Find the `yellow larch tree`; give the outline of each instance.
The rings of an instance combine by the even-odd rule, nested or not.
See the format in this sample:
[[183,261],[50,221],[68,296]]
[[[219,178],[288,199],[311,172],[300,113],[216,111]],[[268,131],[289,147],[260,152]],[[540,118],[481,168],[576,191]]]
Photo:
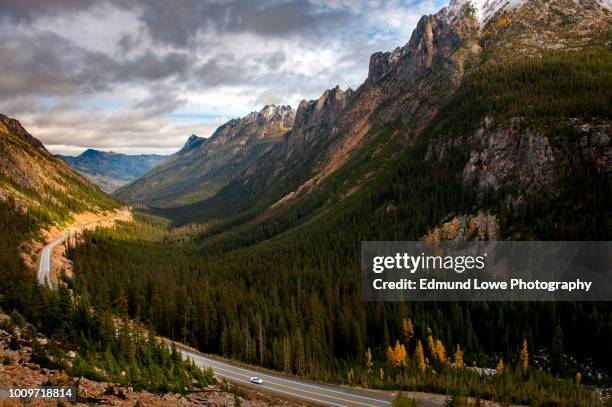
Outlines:
[[420,340],[418,340],[417,343],[415,351],[415,358],[417,362],[418,367],[423,373],[425,370],[426,365],[425,362],[425,357],[423,347]]
[[499,374],[503,374],[505,369],[505,367],[502,359],[500,358],[497,364],[496,369],[496,373]]
[[457,344],[456,350],[454,356],[454,361],[455,365],[457,368],[461,368],[464,366],[463,353],[459,344]]
[[527,372],[529,365],[529,359],[528,344],[526,339],[524,339],[523,342],[521,351],[520,356],[521,367],[523,371],[523,372]]
[[437,360],[441,363],[445,363],[447,362],[446,351],[444,346],[441,340],[437,339],[435,342],[435,352]]
[[389,361],[393,367],[405,367],[407,360],[407,354],[405,346],[398,341],[400,340],[396,340],[396,343],[394,347],[389,346],[387,350],[387,356]]

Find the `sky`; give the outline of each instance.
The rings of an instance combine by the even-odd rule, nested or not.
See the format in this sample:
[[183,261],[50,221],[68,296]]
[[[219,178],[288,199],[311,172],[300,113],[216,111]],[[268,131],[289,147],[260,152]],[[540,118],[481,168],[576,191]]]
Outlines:
[[232,118],[243,116],[268,104],[290,105],[296,108],[300,100],[318,98],[324,90],[339,85],[342,89],[359,87],[367,75],[369,56],[375,51],[389,51],[406,43],[419,18],[436,11],[448,2],[444,0],[151,0],[144,1],[128,0],[0,0],[0,112],[16,118],[53,153],[76,155],[89,148],[133,154],[146,153],[169,154],[179,149],[191,133],[208,138],[220,124]]

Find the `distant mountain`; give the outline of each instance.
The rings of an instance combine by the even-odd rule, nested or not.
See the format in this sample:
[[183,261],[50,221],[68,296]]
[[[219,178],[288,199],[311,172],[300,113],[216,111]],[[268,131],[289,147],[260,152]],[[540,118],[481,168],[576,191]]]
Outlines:
[[20,210],[28,213],[43,224],[50,224],[67,219],[74,212],[105,210],[118,207],[119,203],[108,195],[102,192],[70,167],[62,160],[50,154],[40,141],[31,135],[16,119],[0,114],[0,200],[6,202]]
[[167,158],[167,156],[151,154],[133,155],[129,155],[112,152],[106,152],[93,149],[88,149],[80,155],[76,157],[71,156],[57,155],[72,167],[106,192],[112,192],[121,186],[142,175]]
[[284,136],[292,128],[295,118],[295,111],[289,106],[278,106],[270,105],[257,112],[253,112],[243,118],[233,119],[219,127],[212,136],[206,139],[192,135],[187,141],[182,149],[160,165],[136,180],[116,191],[115,195],[125,201],[159,207],[172,207],[197,202],[213,195],[270,150],[275,145],[282,141]]

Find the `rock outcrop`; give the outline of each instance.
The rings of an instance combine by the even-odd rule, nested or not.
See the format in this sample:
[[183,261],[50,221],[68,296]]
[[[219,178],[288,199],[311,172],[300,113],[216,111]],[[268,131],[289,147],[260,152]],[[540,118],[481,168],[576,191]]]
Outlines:
[[187,140],[183,147],[182,148],[178,153],[180,154],[185,153],[198,147],[206,140],[206,138],[200,137],[194,134],[192,134]]
[[30,134],[21,124],[18,120],[9,117],[3,114],[0,114],[0,124],[5,132],[11,132],[16,135],[20,137],[26,141],[33,146],[41,149],[47,154],[49,154],[42,143],[37,139]]
[[489,131],[484,128],[478,130],[476,137],[479,148],[471,153],[470,158],[464,169],[464,178],[467,183],[475,183],[478,191],[482,192],[489,188],[496,190],[502,187],[514,186],[527,193],[534,192],[538,190],[549,190],[552,186],[554,179],[554,166],[555,160],[552,147],[546,137],[530,129],[522,129],[518,124],[505,126]]

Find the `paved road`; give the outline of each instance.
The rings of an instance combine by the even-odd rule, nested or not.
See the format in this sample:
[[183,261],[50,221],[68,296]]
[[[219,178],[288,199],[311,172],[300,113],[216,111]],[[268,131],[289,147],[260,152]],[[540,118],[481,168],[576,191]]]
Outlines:
[[[253,390],[258,390],[264,393],[277,394],[311,403],[330,406],[372,407],[389,406],[392,396],[385,393],[338,386],[326,385],[275,375],[241,367],[216,359],[211,358],[201,353],[180,347],[179,348],[183,355],[192,359],[198,365],[205,368],[211,367],[217,377],[221,377],[240,384],[252,386]],[[251,384],[249,378],[255,376],[263,380],[263,384]]]
[[40,284],[46,284],[54,289],[55,285],[51,279],[52,261],[51,263],[53,249],[64,241],[69,237],[88,226],[107,220],[113,219],[119,216],[118,213],[110,216],[81,224],[75,226],[55,240],[44,247],[41,253],[37,277]]

